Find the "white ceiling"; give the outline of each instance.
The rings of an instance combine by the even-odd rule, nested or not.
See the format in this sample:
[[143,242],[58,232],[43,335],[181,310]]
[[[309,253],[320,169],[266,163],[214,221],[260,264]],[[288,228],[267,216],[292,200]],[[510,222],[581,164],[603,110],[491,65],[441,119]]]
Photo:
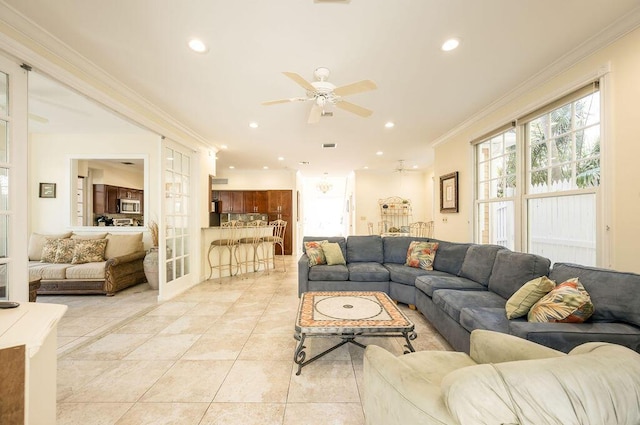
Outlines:
[[[640,7],[640,0],[352,0],[348,1],[292,0],[109,0],[4,0],[9,5],[218,147],[229,146],[218,154],[220,169],[233,165],[238,169],[301,169],[305,175],[341,175],[367,166],[371,169],[394,169],[402,158],[407,166],[427,167],[434,160],[430,143],[515,89],[591,39],[596,41],[601,31]],[[290,70],[312,81],[314,69],[321,66],[331,68],[330,81],[338,86],[364,79],[375,80],[378,90],[350,96],[348,100],[375,111],[366,119],[339,109],[313,126],[306,123],[311,104],[299,102],[262,107],[261,101],[303,96],[305,91],[281,73]],[[210,48],[207,54],[195,54],[185,46],[191,37],[201,38]],[[463,40],[458,50],[443,53],[439,45],[450,36]],[[337,143],[337,149],[322,150],[321,143]],[[384,123],[391,119],[397,126],[385,130]],[[248,128],[251,121],[260,123],[257,129]]]

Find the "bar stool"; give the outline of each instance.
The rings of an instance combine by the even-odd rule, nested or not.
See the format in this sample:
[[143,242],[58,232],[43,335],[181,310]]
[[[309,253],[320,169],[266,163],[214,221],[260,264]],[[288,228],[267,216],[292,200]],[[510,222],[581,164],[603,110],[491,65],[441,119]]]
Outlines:
[[[219,272],[219,279],[222,280],[222,272],[225,268],[229,270],[229,276],[233,276],[233,259],[235,256],[236,264],[236,275],[237,273],[239,263],[237,253],[239,242],[237,236],[238,227],[242,226],[240,222],[234,220],[226,222],[220,224],[220,235],[219,239],[213,240],[210,245],[207,256],[210,269],[209,279],[211,279],[214,269],[217,268]],[[213,265],[211,261],[211,255],[214,250],[218,252],[218,260],[217,265]],[[223,263],[223,255],[227,250],[229,253],[229,263]]]
[[275,271],[275,245],[280,245],[283,267],[283,271],[286,272],[286,268],[284,254],[284,238],[287,225],[287,221],[279,220],[281,219],[270,222],[269,225],[272,229],[271,235],[266,236],[262,238],[263,242],[271,245],[268,250],[268,253],[273,255],[273,267]]
[[[265,246],[263,240],[264,232],[267,225],[267,221],[255,220],[248,223],[244,228],[246,231],[245,236],[239,239],[240,262],[239,264],[241,273],[243,264],[245,267],[245,273],[248,273],[249,262],[253,264],[253,273],[260,269],[260,264],[263,264],[267,274],[269,273],[268,260],[265,250]],[[262,259],[258,252],[259,248],[262,248]]]
[[432,237],[433,227],[434,221],[430,221],[428,222],[416,222],[409,224],[409,228],[410,236],[422,237],[426,237],[428,238]]

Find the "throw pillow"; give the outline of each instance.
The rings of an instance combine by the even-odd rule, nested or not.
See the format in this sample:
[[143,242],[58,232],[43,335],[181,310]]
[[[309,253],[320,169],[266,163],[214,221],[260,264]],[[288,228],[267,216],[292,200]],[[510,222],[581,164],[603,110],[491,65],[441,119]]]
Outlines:
[[66,233],[54,234],[46,234],[32,233],[29,240],[28,251],[28,256],[30,261],[41,261],[42,252],[44,245],[48,239],[56,239],[67,238],[71,236],[73,232],[64,232]]
[[46,263],[55,263],[56,255],[57,248],[59,239],[50,238],[45,240],[42,247],[41,256],[41,262]]
[[55,263],[59,263],[68,264],[72,262],[74,249],[76,243],[76,239],[65,238],[67,239],[59,239],[58,242],[55,257]]
[[335,265],[339,264],[342,265],[346,265],[345,259],[341,249],[338,243],[332,243],[326,242],[321,244],[323,253],[325,257],[327,265]]
[[416,268],[420,268],[426,270],[433,270],[433,262],[436,255],[436,252],[439,245],[437,242],[430,242],[412,241],[409,246],[407,253],[406,261],[405,265]]
[[313,266],[317,265],[326,264],[326,259],[322,248],[322,244],[329,242],[326,240],[322,241],[309,241],[304,243],[305,251],[309,259],[309,266]]
[[526,283],[510,297],[506,304],[506,315],[508,319],[514,319],[526,315],[534,304],[540,300],[545,295],[555,288],[555,282],[544,276],[533,279]]
[[107,239],[95,239],[91,240],[78,240],[75,246],[71,263],[74,264],[78,264],[94,262],[100,262],[104,261],[104,254],[107,243]]
[[594,307],[588,293],[580,283],[578,278],[572,278],[556,286],[557,287],[540,299],[529,311],[528,318],[529,322],[552,322],[575,323],[581,323],[588,319],[594,312]]

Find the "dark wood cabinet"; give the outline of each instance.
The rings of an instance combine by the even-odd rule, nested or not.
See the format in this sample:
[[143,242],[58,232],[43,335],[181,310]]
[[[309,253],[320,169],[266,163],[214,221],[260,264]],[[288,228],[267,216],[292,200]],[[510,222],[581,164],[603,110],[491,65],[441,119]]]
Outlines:
[[287,222],[284,240],[284,244],[285,250],[284,254],[288,255],[292,255],[292,234],[291,230],[293,225],[293,212],[292,207],[293,203],[291,190],[272,190],[268,192],[268,202],[269,222],[274,221],[279,219]]
[[244,191],[244,213],[266,213],[268,208],[268,195],[267,191]]
[[118,206],[118,187],[109,185],[99,184],[94,184],[93,210],[94,214],[114,214],[119,213]]
[[118,199],[126,199],[139,200],[141,201],[143,191],[138,189],[135,189],[120,187],[117,188],[118,192],[118,196],[117,194]]
[[243,191],[219,191],[219,197],[221,213],[244,213],[244,195]]

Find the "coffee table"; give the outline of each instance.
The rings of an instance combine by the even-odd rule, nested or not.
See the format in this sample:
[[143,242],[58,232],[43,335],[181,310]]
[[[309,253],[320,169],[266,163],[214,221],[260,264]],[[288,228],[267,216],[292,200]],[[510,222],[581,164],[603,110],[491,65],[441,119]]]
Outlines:
[[[414,324],[401,312],[393,301],[383,292],[360,292],[350,291],[328,292],[307,292],[302,294],[295,326],[294,338],[299,341],[294,354],[294,362],[299,365],[296,375],[300,375],[302,367],[320,358],[347,343],[351,343],[365,349],[365,346],[354,339],[359,336],[376,337],[404,337],[406,342],[404,354],[415,351],[411,343],[417,336],[414,330]],[[307,337],[341,337],[341,342],[307,360],[304,342]]]

